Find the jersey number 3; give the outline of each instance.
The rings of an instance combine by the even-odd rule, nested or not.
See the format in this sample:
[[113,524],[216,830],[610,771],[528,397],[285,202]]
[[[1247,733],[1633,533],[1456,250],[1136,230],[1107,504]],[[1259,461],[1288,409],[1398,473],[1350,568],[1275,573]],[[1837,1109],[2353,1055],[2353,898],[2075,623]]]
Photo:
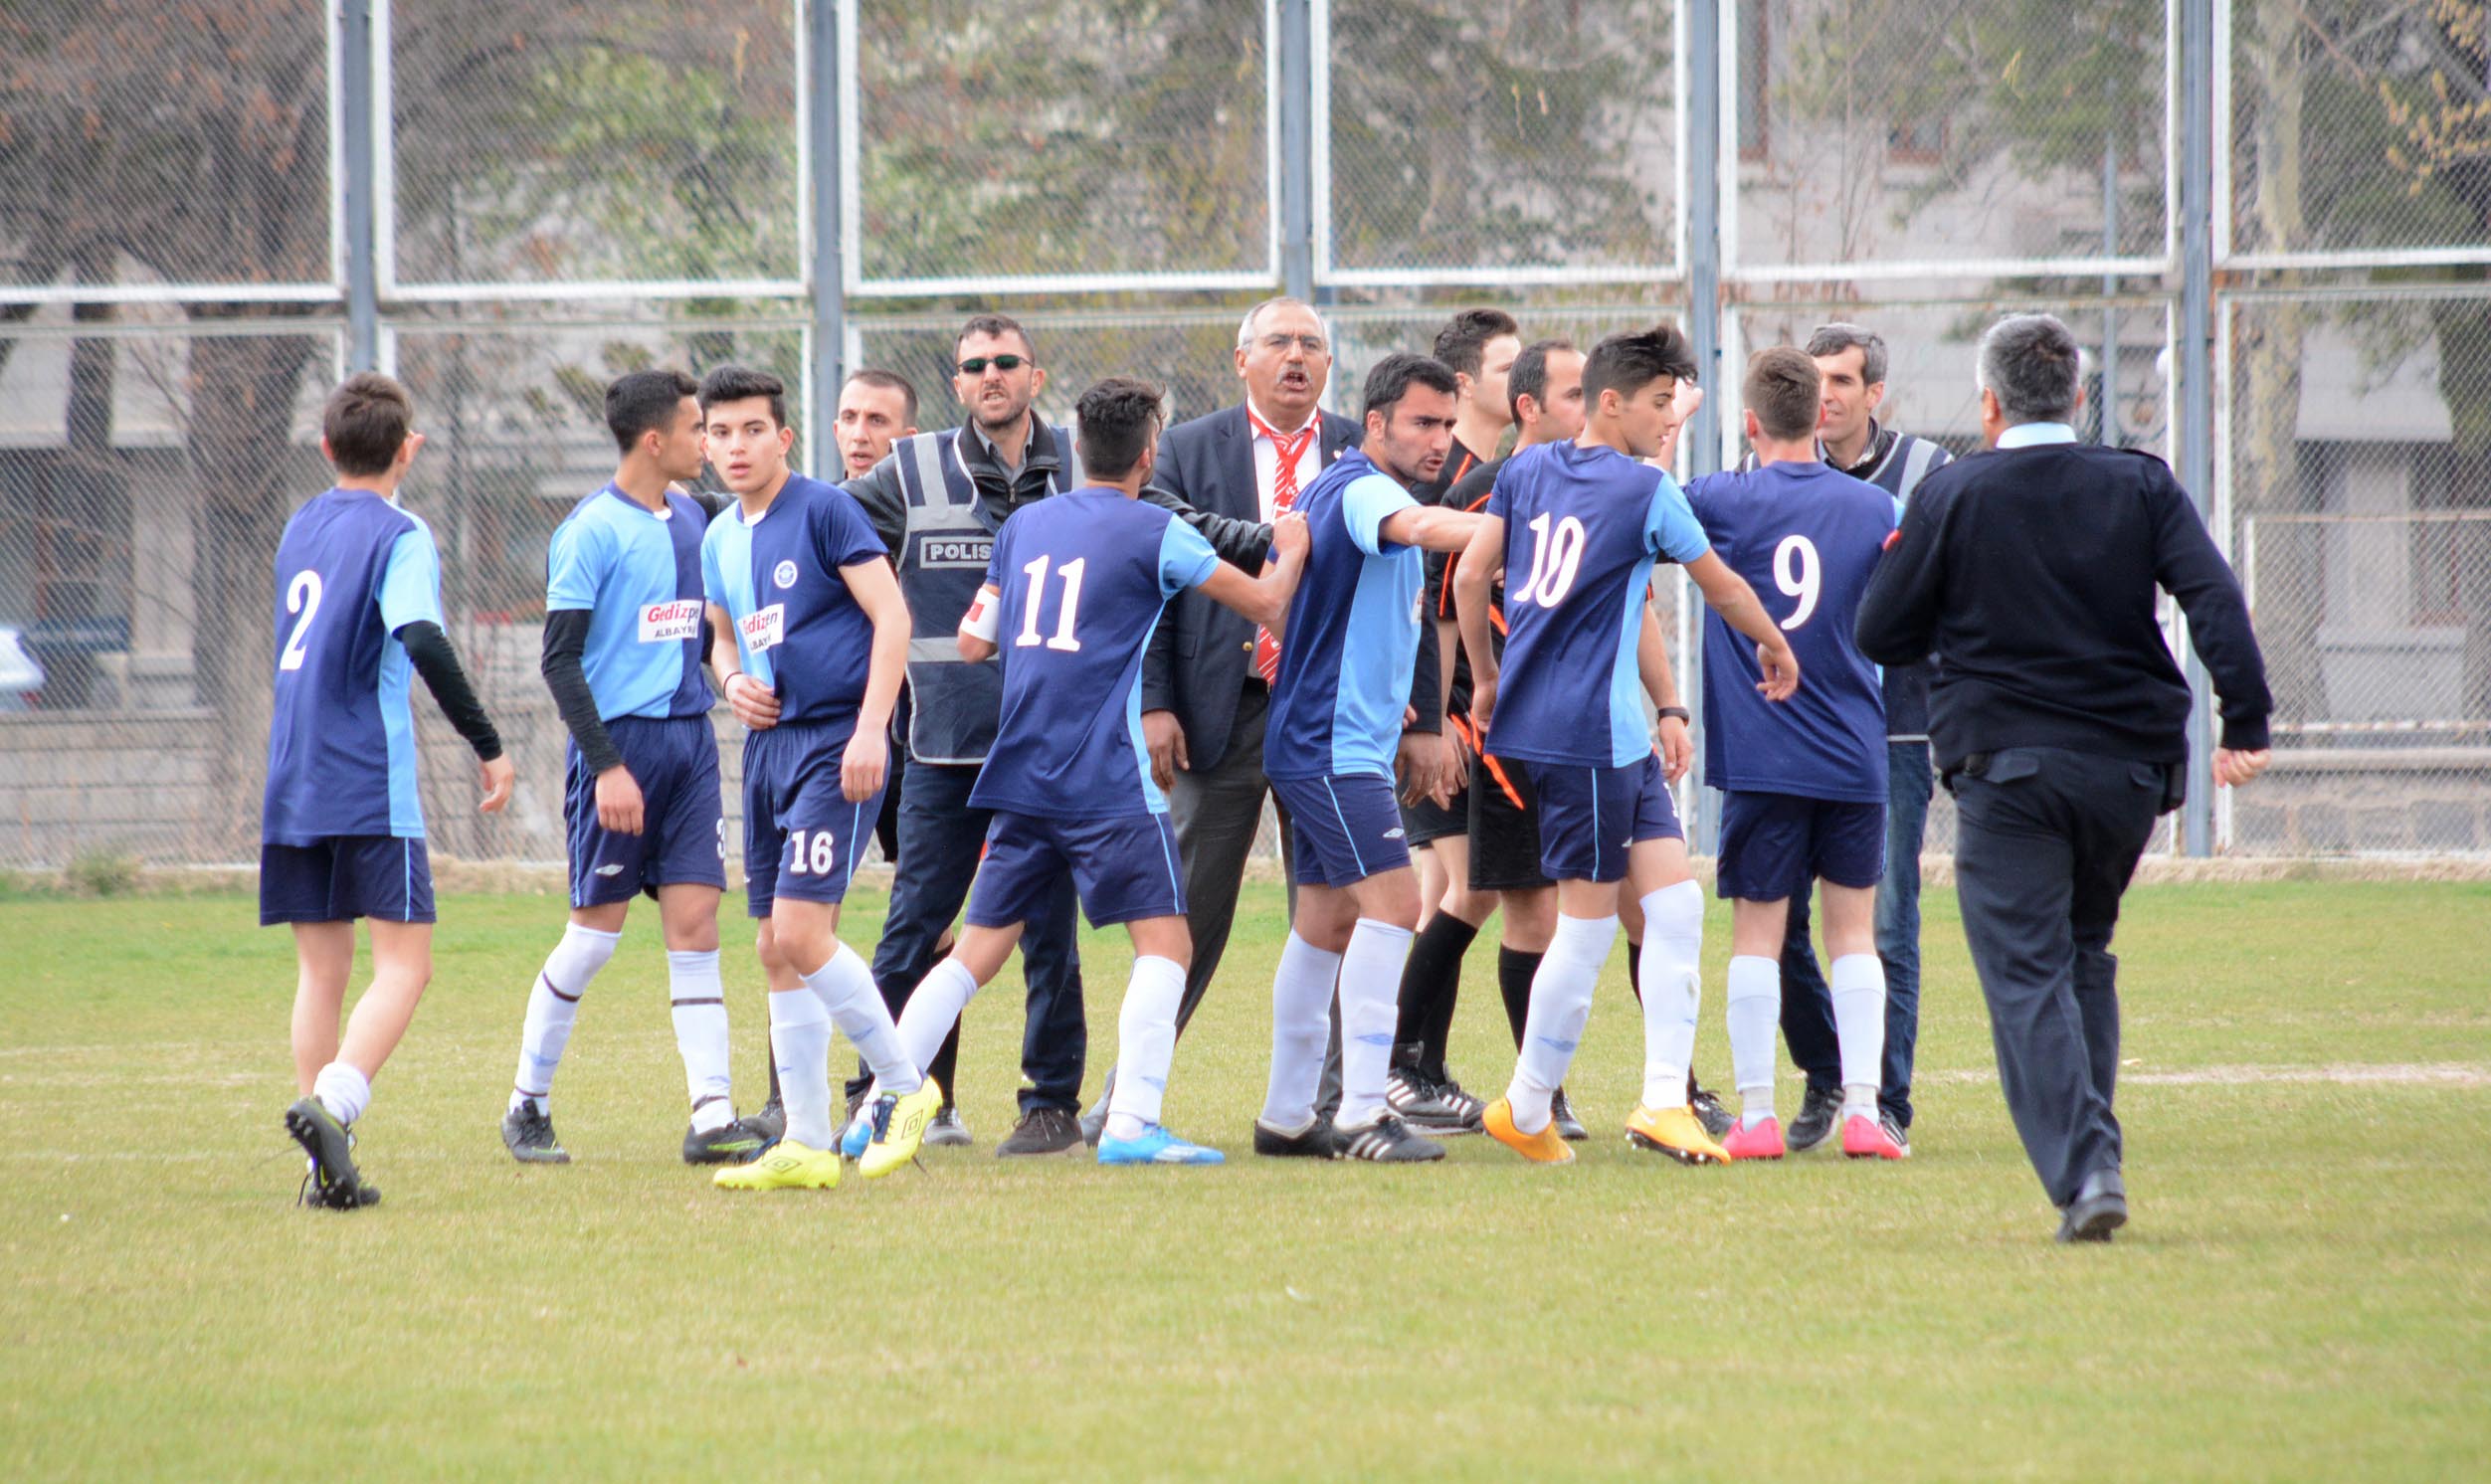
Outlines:
[[[1074,635],[1079,600],[1086,567],[1086,558],[1079,558],[1065,564],[1059,572],[1063,587],[1054,634],[1043,641],[1046,648],[1061,651],[1079,651],[1082,646]],[[1042,555],[1020,569],[1031,579],[1024,601],[1025,625],[1015,642],[1016,647],[1034,647],[1043,643],[1039,632],[1039,612],[1046,590],[1048,572],[1052,558],[1048,555]]]
[[321,578],[316,570],[305,569],[295,574],[287,586],[286,600],[287,613],[299,614],[281,654],[279,666],[281,670],[299,670],[305,661],[305,645],[309,629],[321,601],[322,589]]

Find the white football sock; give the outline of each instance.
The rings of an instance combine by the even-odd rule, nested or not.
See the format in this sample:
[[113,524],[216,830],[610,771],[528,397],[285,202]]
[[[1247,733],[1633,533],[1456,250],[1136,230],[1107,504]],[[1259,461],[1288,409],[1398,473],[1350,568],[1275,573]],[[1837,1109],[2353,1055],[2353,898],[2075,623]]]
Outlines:
[[843,942],[834,939],[834,956],[818,969],[802,975],[805,986],[821,1001],[839,1030],[847,1035],[871,1070],[879,1089],[903,1096],[916,1091],[924,1082],[919,1063],[906,1056],[889,1012],[863,959]]
[[1295,1136],[1312,1126],[1315,1116],[1314,1106],[1330,1031],[1329,1011],[1344,956],[1316,948],[1291,931],[1284,945],[1273,984],[1273,1051],[1261,1123],[1278,1132]]
[[1562,1083],[1585,1027],[1596,985],[1619,930],[1619,917],[1581,918],[1560,914],[1547,951],[1533,979],[1522,1046],[1507,1093],[1516,1130],[1533,1135],[1549,1126],[1553,1092]]
[[1729,963],[1726,980],[1726,1016],[1736,1084],[1742,1100],[1742,1126],[1753,1126],[1774,1117],[1775,1038],[1778,1032],[1781,993],[1779,961],[1761,956],[1734,956]]
[[342,1061],[332,1061],[315,1076],[313,1095],[341,1125],[352,1125],[368,1107],[371,1097],[370,1083],[360,1070]]
[[1644,895],[1640,901],[1646,924],[1639,965],[1645,1045],[1642,1105],[1655,1111],[1686,1106],[1686,1084],[1700,1010],[1700,967],[1704,905],[1702,887],[1691,879]]
[[[966,967],[956,958],[945,958],[931,970],[910,995],[894,1027],[901,1053],[914,1068],[923,1068],[930,1063],[967,1005],[980,988]],[[867,1096],[878,1096],[881,1089],[877,1083]]]
[[785,1137],[818,1152],[833,1147],[828,1059],[832,1028],[831,1017],[819,998],[807,988],[769,994],[771,1036],[787,1118]]
[[722,1126],[732,1118],[728,1014],[724,1002],[718,952],[668,952],[672,1020],[694,1114],[693,1127],[700,1131]]
[[1107,1133],[1118,1139],[1133,1139],[1161,1120],[1164,1092],[1170,1072],[1176,1035],[1176,1017],[1184,990],[1186,970],[1172,959],[1155,956],[1136,957],[1120,1014],[1117,1072],[1110,1100]]
[[1385,1084],[1398,1019],[1399,987],[1414,938],[1413,930],[1361,916],[1344,953],[1338,982],[1342,1029],[1342,1102],[1335,1122],[1343,1129],[1364,1129],[1386,1110]]
[[1844,1096],[1844,1118],[1860,1113],[1875,1119],[1883,1049],[1886,985],[1881,960],[1872,953],[1836,957],[1829,966],[1828,983],[1837,1031]]
[[592,980],[610,960],[622,936],[570,923],[534,982],[525,1011],[521,1048],[509,1109],[515,1111],[523,1101],[531,1101],[542,1112],[576,1019],[577,1004]]

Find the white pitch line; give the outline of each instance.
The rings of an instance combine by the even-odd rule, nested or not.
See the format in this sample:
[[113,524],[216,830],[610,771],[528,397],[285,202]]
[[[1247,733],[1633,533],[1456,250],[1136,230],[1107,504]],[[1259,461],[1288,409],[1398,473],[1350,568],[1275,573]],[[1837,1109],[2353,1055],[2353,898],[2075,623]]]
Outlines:
[[[2491,1065],[2456,1062],[2430,1063],[2341,1063],[2318,1065],[2223,1064],[2176,1070],[2148,1070],[2124,1065],[2119,1075],[2119,1085],[2196,1086],[2234,1086],[2276,1083],[2357,1085],[2384,1084],[2459,1086],[2491,1086]],[[1994,1068],[1944,1070],[1915,1076],[1918,1081],[1992,1084],[1998,1080]]]

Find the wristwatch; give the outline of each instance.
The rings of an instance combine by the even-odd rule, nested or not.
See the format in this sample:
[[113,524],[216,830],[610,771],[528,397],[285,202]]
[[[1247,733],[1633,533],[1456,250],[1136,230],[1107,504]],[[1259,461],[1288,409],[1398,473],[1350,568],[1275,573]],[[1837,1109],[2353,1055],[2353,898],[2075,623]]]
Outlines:
[[1679,706],[1658,707],[1657,713],[1660,720],[1673,718],[1691,725],[1692,718],[1691,713],[1687,708]]

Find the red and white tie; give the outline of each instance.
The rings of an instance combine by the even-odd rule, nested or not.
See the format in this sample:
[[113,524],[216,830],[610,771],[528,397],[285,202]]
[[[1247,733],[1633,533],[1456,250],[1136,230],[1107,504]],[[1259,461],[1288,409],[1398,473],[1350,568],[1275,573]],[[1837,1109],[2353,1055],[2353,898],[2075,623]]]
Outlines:
[[[1254,435],[1270,440],[1277,455],[1274,478],[1273,512],[1275,516],[1290,511],[1298,494],[1297,464],[1305,449],[1319,430],[1319,419],[1290,436],[1281,436],[1248,408],[1249,423]],[[1267,684],[1275,683],[1279,657],[1278,641],[1267,629],[1257,626],[1252,660],[1255,673]]]

